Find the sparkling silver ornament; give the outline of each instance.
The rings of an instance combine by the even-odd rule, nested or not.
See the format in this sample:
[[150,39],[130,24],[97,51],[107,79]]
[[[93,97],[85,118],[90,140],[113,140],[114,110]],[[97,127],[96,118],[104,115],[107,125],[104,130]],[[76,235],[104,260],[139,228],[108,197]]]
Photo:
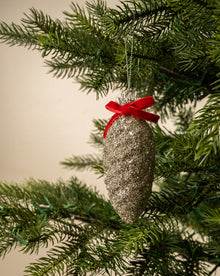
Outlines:
[[129,115],[127,116],[122,115],[115,120],[110,127],[104,141],[103,163],[105,175],[105,182],[107,189],[109,198],[115,210],[125,223],[133,223],[146,208],[148,199],[151,194],[152,189],[153,175],[155,164],[155,143],[152,131],[149,125],[146,121]]

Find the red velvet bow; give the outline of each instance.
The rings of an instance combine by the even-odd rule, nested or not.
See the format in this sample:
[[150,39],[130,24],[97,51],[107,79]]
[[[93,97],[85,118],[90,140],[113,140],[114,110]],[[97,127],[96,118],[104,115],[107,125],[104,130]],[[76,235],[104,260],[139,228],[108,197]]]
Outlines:
[[106,136],[107,132],[109,128],[112,124],[118,117],[122,115],[126,116],[130,115],[138,118],[152,122],[157,123],[160,117],[158,115],[144,111],[143,109],[153,106],[155,102],[152,96],[148,96],[126,104],[125,105],[121,105],[113,101],[111,101],[104,107],[110,111],[115,112],[115,113],[110,120],[106,126],[104,133],[104,139]]

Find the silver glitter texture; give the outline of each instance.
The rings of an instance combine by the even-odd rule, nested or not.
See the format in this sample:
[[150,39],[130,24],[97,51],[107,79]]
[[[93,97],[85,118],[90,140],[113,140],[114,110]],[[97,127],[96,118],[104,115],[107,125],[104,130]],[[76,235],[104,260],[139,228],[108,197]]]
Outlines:
[[124,116],[122,115],[116,119],[108,130],[107,135],[104,141],[103,163],[105,175],[105,182],[110,200],[115,210],[125,223],[133,223],[140,215],[146,207],[148,199],[151,193],[153,178],[153,173],[155,165],[155,143],[152,131],[149,125],[146,121],[130,116]]

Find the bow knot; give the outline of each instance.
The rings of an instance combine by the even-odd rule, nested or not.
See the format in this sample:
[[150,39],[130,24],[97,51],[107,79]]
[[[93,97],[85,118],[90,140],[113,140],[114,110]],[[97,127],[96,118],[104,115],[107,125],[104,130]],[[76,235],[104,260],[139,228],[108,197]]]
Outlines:
[[118,117],[123,115],[126,116],[130,115],[138,118],[152,122],[157,123],[160,117],[158,115],[144,111],[143,109],[147,108],[153,105],[154,105],[155,102],[152,96],[148,96],[137,100],[127,104],[121,105],[113,101],[109,102],[105,107],[110,111],[114,112],[115,113],[110,120],[106,126],[104,133],[104,139],[106,136],[107,132],[109,128],[112,124]]
[[126,104],[121,106],[121,114],[125,116],[126,116],[130,115],[130,103],[128,103]]

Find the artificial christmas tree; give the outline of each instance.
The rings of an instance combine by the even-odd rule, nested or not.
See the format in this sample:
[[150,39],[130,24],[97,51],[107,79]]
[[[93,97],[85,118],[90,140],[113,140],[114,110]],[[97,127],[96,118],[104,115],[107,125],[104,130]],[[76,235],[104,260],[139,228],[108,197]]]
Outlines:
[[[154,96],[156,103],[154,110],[164,120],[173,114],[177,128],[172,133],[158,126],[152,126],[156,144],[156,164],[154,172],[154,184],[158,186],[149,198],[144,211],[134,223],[127,225],[119,217],[109,202],[74,178],[67,183],[59,182],[52,185],[46,181],[31,180],[20,186],[1,182],[0,188],[0,255],[4,257],[15,245],[20,246],[24,253],[38,252],[40,246],[47,246],[59,242],[48,253],[47,257],[41,258],[27,267],[25,275],[53,275],[57,272],[61,275],[83,275],[90,273],[97,275],[107,274],[128,275],[213,275],[220,265],[220,185],[220,144],[219,137],[220,111],[219,72],[220,42],[219,38],[220,22],[220,5],[218,0],[209,1],[201,0],[156,0],[142,1],[123,1],[117,9],[109,9],[103,1],[87,2],[87,11],[72,2],[70,13],[65,11],[66,19],[63,23],[33,8],[24,18],[21,25],[0,23],[0,40],[8,44],[25,46],[41,51],[51,72],[57,77],[76,77],[86,91],[95,91],[97,96],[105,96],[110,89],[126,90],[127,84],[126,73],[125,38],[129,46],[133,43],[133,69],[128,96],[140,98]],[[102,176],[104,175],[102,158],[88,155],[80,157],[76,156],[62,162],[70,168],[91,168]],[[91,136],[92,142],[103,148],[103,134],[107,121],[99,119],[94,121],[97,130]],[[195,105],[205,97],[207,101],[198,114],[192,114],[189,104]]]

